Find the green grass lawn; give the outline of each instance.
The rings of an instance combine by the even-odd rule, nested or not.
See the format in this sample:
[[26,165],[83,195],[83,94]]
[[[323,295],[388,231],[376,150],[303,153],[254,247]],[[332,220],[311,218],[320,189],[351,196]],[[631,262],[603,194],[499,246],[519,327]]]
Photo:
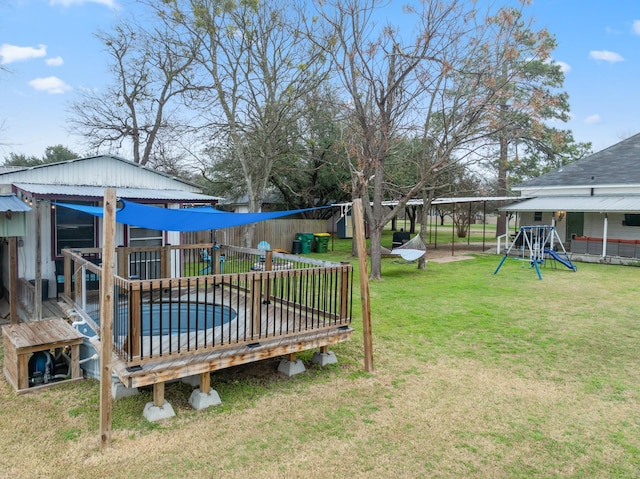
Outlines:
[[[340,364],[322,368],[309,363],[312,351],[300,355],[309,368],[306,373],[286,380],[274,373],[277,359],[212,374],[212,385],[222,397],[223,406],[195,412],[186,404],[191,388],[183,383],[168,383],[166,394],[178,417],[152,425],[140,416],[145,403],[152,400],[151,389],[114,403],[113,447],[105,453],[98,452],[98,382],[91,380],[18,397],[4,379],[0,379],[0,429],[2,433],[1,476],[20,478],[41,477],[165,477],[294,478],[298,477],[449,478],[640,478],[640,268],[579,263],[577,273],[560,266],[542,268],[543,281],[526,263],[508,259],[497,275],[493,274],[501,256],[479,255],[470,260],[439,264],[429,261],[426,272],[393,257],[383,260],[383,281],[370,283],[375,374],[364,373],[357,267],[354,285],[354,335],[352,341],[333,347]],[[333,251],[316,258],[350,261],[351,241],[335,240]]]

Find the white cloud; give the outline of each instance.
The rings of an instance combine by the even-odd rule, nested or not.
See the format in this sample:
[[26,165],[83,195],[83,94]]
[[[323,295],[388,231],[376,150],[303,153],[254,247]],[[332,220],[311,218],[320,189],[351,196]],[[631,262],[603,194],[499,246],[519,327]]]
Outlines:
[[640,20],[635,20],[632,25],[632,32],[637,35],[640,35]]
[[104,5],[112,9],[117,9],[117,4],[115,0],[50,0],[49,4],[52,6],[59,5],[66,7],[74,6],[76,5],[81,6],[88,3],[94,3]]
[[0,64],[7,64],[19,61],[27,60],[46,56],[46,45],[40,45],[36,48],[32,47],[24,47],[7,44],[2,44],[0,47],[0,58],[1,56]]
[[62,58],[63,57],[55,57],[51,58],[47,58],[45,61],[48,66],[61,66],[64,62]]
[[37,78],[29,82],[29,85],[33,88],[39,91],[43,91],[52,94],[61,94],[71,89],[72,88],[60,79],[54,76],[43,78]]
[[590,57],[597,60],[600,60],[612,63],[624,61],[623,57],[617,53],[604,50],[598,51],[590,51]]
[[601,122],[601,118],[600,115],[596,114],[592,115],[591,115],[585,118],[584,122],[587,124],[591,125],[600,123]]

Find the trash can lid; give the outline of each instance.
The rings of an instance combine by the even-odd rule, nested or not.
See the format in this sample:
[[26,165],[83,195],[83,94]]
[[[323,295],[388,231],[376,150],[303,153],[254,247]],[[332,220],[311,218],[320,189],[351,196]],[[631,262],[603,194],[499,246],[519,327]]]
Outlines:
[[327,236],[331,236],[331,234],[329,233],[315,233],[314,236],[320,236],[322,237]]

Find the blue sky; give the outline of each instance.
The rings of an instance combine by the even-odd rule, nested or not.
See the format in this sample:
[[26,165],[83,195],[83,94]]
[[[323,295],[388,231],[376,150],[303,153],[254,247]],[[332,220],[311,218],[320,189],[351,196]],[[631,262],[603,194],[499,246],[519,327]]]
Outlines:
[[[81,154],[85,153],[80,139],[69,135],[65,126],[69,103],[82,88],[102,88],[108,80],[106,57],[100,44],[93,35],[97,28],[108,29],[118,17],[136,15],[130,3],[117,0],[0,0],[0,65],[9,69],[9,73],[0,72],[0,124],[4,123],[0,136],[0,161],[11,152],[41,156],[47,146],[62,144]],[[640,0],[533,0],[532,5],[526,9],[527,15],[535,18],[535,28],[546,28],[557,37],[558,47],[552,57],[566,68],[564,90],[569,93],[572,119],[567,123],[556,126],[573,130],[576,141],[591,141],[596,152],[640,131]],[[399,6],[406,1],[392,0]]]

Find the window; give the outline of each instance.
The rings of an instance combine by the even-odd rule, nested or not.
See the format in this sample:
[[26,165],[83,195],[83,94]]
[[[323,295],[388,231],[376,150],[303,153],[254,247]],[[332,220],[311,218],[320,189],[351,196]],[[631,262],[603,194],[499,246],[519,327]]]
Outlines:
[[[161,275],[161,261],[159,249],[154,248],[150,249],[145,249],[139,250],[133,250],[130,255],[129,270],[129,276],[141,279],[148,279],[159,278]],[[163,245],[163,232],[160,230],[149,229],[132,226],[129,226],[129,247],[133,248],[158,247]]]
[[[60,257],[62,248],[70,248],[74,249],[81,248],[91,248],[96,246],[95,241],[96,234],[95,223],[95,218],[89,214],[63,207],[57,207],[55,210],[55,241],[56,255]],[[83,203],[79,202],[75,204],[85,204],[90,205],[90,203]]]
[[129,246],[132,247],[157,246],[162,246],[163,242],[163,232],[160,230],[149,229],[131,226],[129,228]]
[[625,218],[624,223],[625,226],[640,226],[640,214],[624,214]]
[[542,212],[534,212],[534,221],[540,222],[541,220],[542,222]]

